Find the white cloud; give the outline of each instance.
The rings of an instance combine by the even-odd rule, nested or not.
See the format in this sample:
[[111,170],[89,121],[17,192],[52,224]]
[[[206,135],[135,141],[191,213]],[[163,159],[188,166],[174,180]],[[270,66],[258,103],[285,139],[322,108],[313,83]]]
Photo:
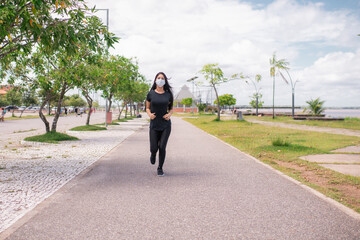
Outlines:
[[[215,0],[186,0],[180,1],[170,0],[166,1],[156,0],[124,0],[120,1],[110,0],[99,1],[91,0],[88,6],[96,4],[98,8],[110,8],[110,30],[123,37],[115,47],[114,53],[138,58],[141,71],[151,81],[158,71],[163,71],[171,77],[173,86],[178,89],[199,71],[204,64],[218,62],[227,76],[240,71],[248,75],[263,74],[262,86],[265,103],[270,105],[272,97],[272,82],[269,76],[269,59],[275,50],[279,58],[284,58],[293,63],[306,57],[303,52],[304,46],[320,56],[317,61],[308,63],[308,67],[302,71],[298,66],[290,65],[297,71],[301,81],[297,88],[297,103],[303,105],[309,97],[323,96],[329,105],[360,105],[358,100],[354,100],[360,85],[352,85],[360,75],[353,62],[359,60],[360,37],[356,37],[360,28],[358,16],[354,16],[343,10],[334,12],[325,11],[322,3],[312,3],[302,4],[294,0],[277,0],[263,8],[247,3],[234,0],[219,1]],[[238,100],[238,104],[247,104],[253,89],[238,81],[234,81],[220,86],[220,93],[233,93]],[[289,105],[291,97],[291,88],[283,83],[280,78],[276,81],[276,104]],[[328,96],[332,88],[341,88],[348,100],[343,100]],[[337,48],[333,53],[324,52],[323,48],[318,50],[318,46],[324,47],[349,48],[348,52],[339,52]]]

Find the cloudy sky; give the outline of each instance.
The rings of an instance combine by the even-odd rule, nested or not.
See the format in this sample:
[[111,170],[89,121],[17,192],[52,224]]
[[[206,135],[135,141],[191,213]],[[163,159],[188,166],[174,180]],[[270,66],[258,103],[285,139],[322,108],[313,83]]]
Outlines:
[[[197,76],[199,81],[204,81],[199,71],[203,65],[217,62],[227,76],[241,72],[253,78],[257,74],[261,74],[263,78],[260,85],[265,105],[272,105],[272,81],[269,75],[269,59],[275,51],[278,59],[286,59],[290,64],[290,74],[293,80],[299,80],[295,89],[296,105],[306,105],[305,101],[319,97],[325,101],[325,107],[360,106],[360,35],[360,0],[186,0],[90,0],[87,5],[110,9],[110,30],[122,38],[111,52],[116,54],[138,58],[141,72],[151,81],[157,72],[164,71],[171,78],[170,82],[176,92],[185,84],[187,79]],[[219,86],[220,94],[230,93],[234,95],[239,105],[249,104],[249,97],[254,92],[254,88],[243,81],[232,81]],[[291,105],[291,86],[286,84],[281,78],[277,76],[275,101],[275,105]],[[207,87],[200,87],[203,101],[207,99]],[[97,14],[105,20],[105,11],[101,11]]]

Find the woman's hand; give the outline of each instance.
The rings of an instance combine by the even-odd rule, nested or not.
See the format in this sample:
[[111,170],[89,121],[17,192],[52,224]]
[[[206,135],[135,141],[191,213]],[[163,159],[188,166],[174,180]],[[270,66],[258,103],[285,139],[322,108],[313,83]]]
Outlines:
[[149,117],[150,117],[151,120],[155,119],[156,117],[155,113],[150,113]]
[[166,120],[170,120],[171,115],[169,112],[168,114],[166,114],[162,117]]

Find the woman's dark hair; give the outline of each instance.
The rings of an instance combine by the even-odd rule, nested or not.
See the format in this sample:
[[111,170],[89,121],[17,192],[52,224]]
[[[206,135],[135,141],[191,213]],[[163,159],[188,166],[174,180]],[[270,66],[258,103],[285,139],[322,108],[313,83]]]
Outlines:
[[165,80],[164,90],[169,92],[172,96],[173,95],[172,91],[172,87],[169,85],[167,76],[164,74],[166,73],[160,72],[156,74],[153,84],[151,88],[151,90],[155,90],[156,88],[156,82],[155,82],[158,76],[161,74],[164,76]]

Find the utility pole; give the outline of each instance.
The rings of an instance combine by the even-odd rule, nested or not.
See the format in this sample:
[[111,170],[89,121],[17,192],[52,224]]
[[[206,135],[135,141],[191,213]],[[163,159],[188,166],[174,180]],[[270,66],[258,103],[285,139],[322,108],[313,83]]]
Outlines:
[[[107,111],[108,113],[107,109],[108,107],[107,98],[105,98],[105,127],[107,127],[108,126],[107,121],[107,114],[108,116]],[[109,9],[96,9],[99,10],[105,10],[107,14],[106,23],[107,29],[109,32]]]
[[[187,82],[192,82],[193,87],[192,92],[193,97],[195,98],[194,91],[194,80],[198,78],[196,75],[195,77],[193,77],[187,80]],[[194,110],[194,103],[195,99],[193,99],[192,104],[192,111],[190,112],[194,113],[193,108]]]

